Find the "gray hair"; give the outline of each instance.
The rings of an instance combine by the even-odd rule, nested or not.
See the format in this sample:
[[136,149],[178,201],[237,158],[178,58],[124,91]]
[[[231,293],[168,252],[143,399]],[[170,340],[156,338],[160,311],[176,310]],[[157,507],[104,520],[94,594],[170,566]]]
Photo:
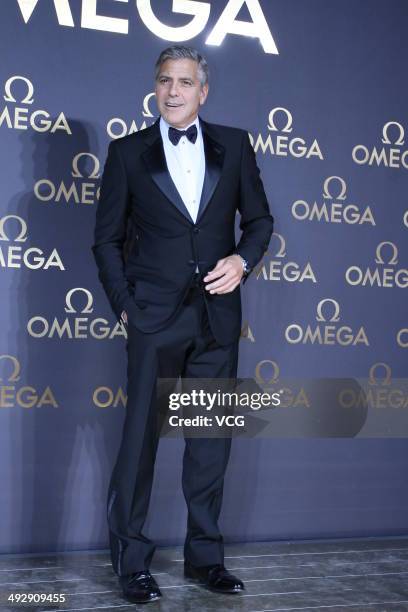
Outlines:
[[157,80],[162,64],[167,60],[189,59],[196,61],[198,65],[198,76],[202,87],[209,81],[209,68],[206,60],[195,48],[179,45],[173,45],[163,50],[157,60],[155,66],[155,79]]

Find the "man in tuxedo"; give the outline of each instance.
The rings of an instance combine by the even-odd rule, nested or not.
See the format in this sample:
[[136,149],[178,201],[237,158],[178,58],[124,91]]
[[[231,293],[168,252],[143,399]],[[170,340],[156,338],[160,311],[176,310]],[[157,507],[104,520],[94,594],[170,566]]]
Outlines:
[[[208,96],[208,67],[204,58],[194,49],[176,45],[163,50],[156,63],[155,91],[160,117],[152,126],[111,142],[103,174],[95,228],[93,251],[103,286],[116,317],[128,330],[127,404],[121,444],[109,487],[107,510],[113,568],[119,577],[125,598],[136,603],[155,601],[162,593],[149,569],[155,548],[153,542],[142,532],[149,504],[158,439],[156,384],[158,378],[236,378],[241,319],[240,287],[266,251],[273,229],[273,222],[248,133],[241,129],[205,122],[197,112]],[[244,583],[225,569],[223,539],[217,524],[221,508],[224,477],[230,451],[231,437],[185,437],[182,484],[188,510],[187,531],[184,547],[184,575],[211,589],[223,593],[238,593],[244,589]],[[236,246],[234,229],[237,209],[240,214],[241,238]]]

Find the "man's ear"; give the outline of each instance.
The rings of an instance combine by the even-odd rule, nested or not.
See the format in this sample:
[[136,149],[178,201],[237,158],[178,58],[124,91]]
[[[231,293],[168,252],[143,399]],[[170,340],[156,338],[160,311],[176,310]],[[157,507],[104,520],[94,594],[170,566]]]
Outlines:
[[201,89],[200,94],[200,105],[203,105],[208,95],[209,90],[209,86],[207,82]]

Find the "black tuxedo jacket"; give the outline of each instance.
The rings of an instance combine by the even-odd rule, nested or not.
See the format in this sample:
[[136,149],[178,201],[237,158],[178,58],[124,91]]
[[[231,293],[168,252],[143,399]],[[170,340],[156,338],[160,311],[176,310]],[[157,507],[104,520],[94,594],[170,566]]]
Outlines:
[[[273,229],[273,221],[248,133],[241,129],[208,123],[199,117],[203,135],[206,166],[203,188],[196,223],[192,220],[172,180],[167,167],[158,119],[152,126],[111,142],[103,173],[92,249],[99,272],[99,277],[114,312],[119,321],[123,310],[127,312],[129,322],[145,333],[156,332],[170,324],[178,310],[189,287],[197,265],[203,276],[216,265],[218,260],[237,252],[253,267],[259,262],[267,248]],[[219,343],[225,345],[235,340],[241,332],[241,298],[239,285],[234,291],[224,294],[205,293],[208,314],[212,332]],[[242,234],[237,246],[235,242],[235,220],[237,209],[241,214],[240,227]]]

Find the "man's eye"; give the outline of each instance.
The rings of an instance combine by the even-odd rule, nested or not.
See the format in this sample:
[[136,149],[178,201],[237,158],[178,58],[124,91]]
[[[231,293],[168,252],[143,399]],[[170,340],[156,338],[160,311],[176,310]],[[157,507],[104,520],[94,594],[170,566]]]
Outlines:
[[160,79],[160,83],[163,83],[167,81],[169,79],[165,78],[161,78],[163,79]]

